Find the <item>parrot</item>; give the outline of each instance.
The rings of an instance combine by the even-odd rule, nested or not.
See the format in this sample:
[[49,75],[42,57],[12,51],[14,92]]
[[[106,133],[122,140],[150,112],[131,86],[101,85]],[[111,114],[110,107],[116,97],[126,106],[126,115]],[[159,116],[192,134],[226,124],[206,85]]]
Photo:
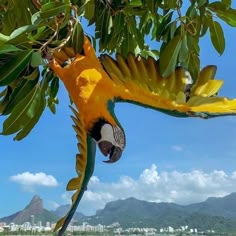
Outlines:
[[98,57],[87,36],[84,39],[83,49],[81,53],[72,53],[67,47],[63,50],[56,52],[49,62],[50,69],[61,79],[65,86],[74,105],[70,106],[73,113],[72,119],[74,123],[73,127],[75,131],[78,142],[78,148],[79,152],[76,156],[76,162],[75,167],[77,175],[68,182],[67,187],[67,191],[73,191],[71,207],[66,215],[58,221],[54,229],[58,236],[63,235],[75,212],[93,174],[95,166],[96,147],[98,147],[101,153],[107,158],[106,163],[114,163],[120,159],[126,146],[126,140],[125,131],[115,115],[115,104],[119,102],[126,102],[153,109],[171,116],[180,117],[199,117],[205,119],[219,116],[236,115],[236,99],[232,99],[216,96],[224,81],[214,79],[216,72],[216,66],[212,65],[208,65],[201,70],[197,79],[193,81],[189,72],[181,67],[176,67],[175,71],[167,77],[162,77],[160,71],[158,61],[151,57],[145,58],[130,53],[126,58],[117,53],[115,59],[106,54],[102,54]]

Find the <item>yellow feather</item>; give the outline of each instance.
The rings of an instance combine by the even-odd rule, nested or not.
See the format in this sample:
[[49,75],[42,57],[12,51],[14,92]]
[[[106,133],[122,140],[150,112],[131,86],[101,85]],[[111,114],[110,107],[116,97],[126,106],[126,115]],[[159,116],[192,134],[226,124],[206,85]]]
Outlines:
[[192,88],[192,94],[194,95],[198,95],[195,92],[198,88],[199,87],[203,85],[208,82],[208,81],[213,79],[216,73],[216,68],[217,70],[216,66],[207,66],[203,68],[200,72],[199,76],[197,80],[194,84]]
[[159,95],[167,99],[171,96],[170,95],[167,89],[162,89]]
[[77,154],[76,157],[76,170],[78,174],[82,173],[85,169],[86,162],[86,158],[82,155],[81,154]]
[[138,70],[139,78],[138,76],[139,80],[139,84],[146,89],[150,90],[149,85],[150,87],[149,81],[149,77],[142,57],[138,56],[135,62],[136,62]]
[[171,92],[172,90],[172,88],[175,83],[175,73],[173,73],[169,76],[164,78],[163,81],[165,82],[165,86],[164,86],[167,91],[168,89],[168,92]]
[[131,72],[131,74],[132,76],[128,79],[133,80],[139,80],[139,76],[138,71],[134,57],[132,54],[128,54],[127,60],[128,66]]
[[87,150],[86,149],[85,145],[82,143],[78,143],[78,145],[77,145],[80,152],[81,153],[86,153]]
[[69,58],[71,58],[75,57],[76,54],[75,53],[74,49],[71,47],[64,47],[63,49],[66,54]]
[[59,220],[57,222],[53,230],[55,232],[63,226],[65,219],[65,217],[64,217]]
[[116,57],[117,62],[119,66],[120,70],[123,75],[124,76],[119,79],[124,80],[126,78],[130,78],[131,76],[130,70],[129,69],[124,58],[125,57],[120,56],[122,55],[117,54]]
[[175,88],[174,90],[176,94],[180,91],[184,91],[186,85],[185,72],[183,68],[177,67],[179,68],[176,68],[175,72],[175,76],[176,80],[175,78],[176,83],[175,84]]
[[81,126],[76,125],[78,126],[74,125],[72,126],[77,134],[78,134],[80,139],[81,139],[86,135],[86,131],[82,128],[81,127]]
[[104,61],[104,64],[106,68],[107,71],[108,69],[108,73],[110,71],[115,74],[115,76],[119,78],[121,81],[123,77],[123,76],[120,70],[117,66],[116,62],[110,57],[106,55],[100,58],[102,59],[100,60]]
[[58,60],[63,62],[64,63],[67,59],[68,61],[68,55],[62,50],[58,51],[53,52],[53,57]]
[[[69,106],[72,111],[76,117],[78,121],[80,121],[79,117],[79,113],[71,106]],[[81,123],[80,124],[81,126]]]
[[69,191],[80,190],[81,188],[82,183],[83,181],[83,177],[85,176],[81,175],[78,177],[73,178],[68,182],[66,190]]
[[155,80],[157,79],[156,76],[157,73],[155,73],[155,64],[153,62],[152,58],[149,57],[147,60],[146,65],[145,64],[148,75],[148,83],[150,84],[149,88],[151,91],[155,91]]
[[72,202],[72,204],[75,202],[78,197],[79,193],[79,191],[76,191],[72,196],[71,198]]
[[221,80],[211,80],[206,83],[198,87],[195,91],[195,95],[201,95],[205,97],[207,96],[209,97],[215,95],[219,90],[223,84],[223,81]]
[[198,105],[195,105],[191,107],[191,111],[197,112],[201,112],[216,113],[223,114],[230,113],[235,113],[236,111],[236,100],[229,100],[225,98],[214,97],[206,98],[202,98],[202,96],[199,100]]
[[186,98],[184,92],[180,91],[180,93],[179,91],[176,97],[176,103],[181,104],[185,103],[186,102]]

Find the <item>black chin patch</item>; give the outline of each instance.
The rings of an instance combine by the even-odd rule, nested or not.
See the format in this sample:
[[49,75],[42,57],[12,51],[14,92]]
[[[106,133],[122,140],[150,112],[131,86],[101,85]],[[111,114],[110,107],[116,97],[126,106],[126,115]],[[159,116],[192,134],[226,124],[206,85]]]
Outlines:
[[100,132],[103,125],[105,124],[109,124],[105,119],[101,118],[95,122],[93,126],[89,131],[89,135],[97,141],[99,141],[101,138],[101,132]]

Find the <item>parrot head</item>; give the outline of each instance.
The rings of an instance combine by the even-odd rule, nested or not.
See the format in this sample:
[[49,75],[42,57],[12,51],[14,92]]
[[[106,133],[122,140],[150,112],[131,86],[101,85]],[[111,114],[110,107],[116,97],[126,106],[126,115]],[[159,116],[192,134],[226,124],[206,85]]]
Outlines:
[[90,135],[96,142],[101,152],[104,156],[108,156],[109,154],[109,160],[103,162],[108,163],[113,163],[119,160],[125,147],[126,141],[124,132],[122,128],[117,125],[112,125],[108,122],[103,119],[99,119],[94,125],[92,129],[89,131]]

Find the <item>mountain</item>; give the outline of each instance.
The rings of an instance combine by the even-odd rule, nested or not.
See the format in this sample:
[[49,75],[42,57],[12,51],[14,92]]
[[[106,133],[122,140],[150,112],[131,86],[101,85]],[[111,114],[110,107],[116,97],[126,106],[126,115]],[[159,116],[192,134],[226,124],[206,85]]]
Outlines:
[[57,216],[51,212],[43,208],[43,202],[41,198],[37,195],[35,195],[32,199],[31,201],[23,210],[11,215],[0,219],[0,222],[5,222],[8,224],[12,222],[16,223],[17,224],[22,224],[25,222],[31,222],[36,223],[39,221],[41,221],[43,225],[45,225],[47,221],[52,222],[54,222],[58,220],[58,216]]
[[236,192],[222,198],[210,198],[203,202],[184,206],[172,203],[156,203],[143,201],[133,198],[129,198],[125,200],[120,200],[108,203],[106,205],[104,209],[97,211],[96,215],[89,217],[86,221],[91,224],[99,224],[97,223],[108,225],[118,221],[122,227],[153,227],[158,228],[170,226],[174,227],[178,227],[182,225],[188,225],[192,228],[197,228],[200,230],[214,229],[218,231],[223,230],[231,231],[236,230]]
[[[157,203],[140,200],[132,197],[124,200],[119,200],[107,203],[103,209],[97,211],[97,213],[93,216],[88,217],[80,213],[76,212],[74,219],[74,224],[82,224],[82,222],[87,222],[92,225],[102,224],[105,225],[110,225],[118,221],[122,228],[136,227],[153,227],[158,229],[164,227],[171,226],[177,228],[181,226],[187,225],[191,228],[196,228],[199,230],[205,230],[212,229],[218,232],[231,232],[236,231],[236,193],[231,194],[221,198],[214,198],[212,197],[203,202],[188,205],[184,206],[173,203]],[[56,222],[61,217],[65,215],[71,205],[63,205],[59,207],[54,211],[49,211],[43,208],[43,200],[38,196],[34,196],[29,205],[25,207],[25,209],[7,217],[0,219],[0,222],[4,222],[8,223],[13,222],[21,225],[24,222],[32,222],[33,219],[35,223],[41,220],[44,226],[47,221],[52,222]],[[32,217],[34,214],[34,220]]]
[[[63,217],[69,210],[71,206],[70,204],[65,204],[67,205],[62,205],[57,208],[55,209],[57,210],[51,211],[51,212],[59,217]],[[74,220],[78,221],[82,221],[87,218],[86,217],[84,214],[77,212],[75,212],[74,217],[73,216]]]
[[193,212],[205,214],[213,216],[221,216],[227,218],[232,218],[236,219],[236,193],[231,193],[231,194],[224,197],[219,198],[213,197],[209,198],[205,201],[200,203],[197,203],[186,206],[186,208],[189,212]]

